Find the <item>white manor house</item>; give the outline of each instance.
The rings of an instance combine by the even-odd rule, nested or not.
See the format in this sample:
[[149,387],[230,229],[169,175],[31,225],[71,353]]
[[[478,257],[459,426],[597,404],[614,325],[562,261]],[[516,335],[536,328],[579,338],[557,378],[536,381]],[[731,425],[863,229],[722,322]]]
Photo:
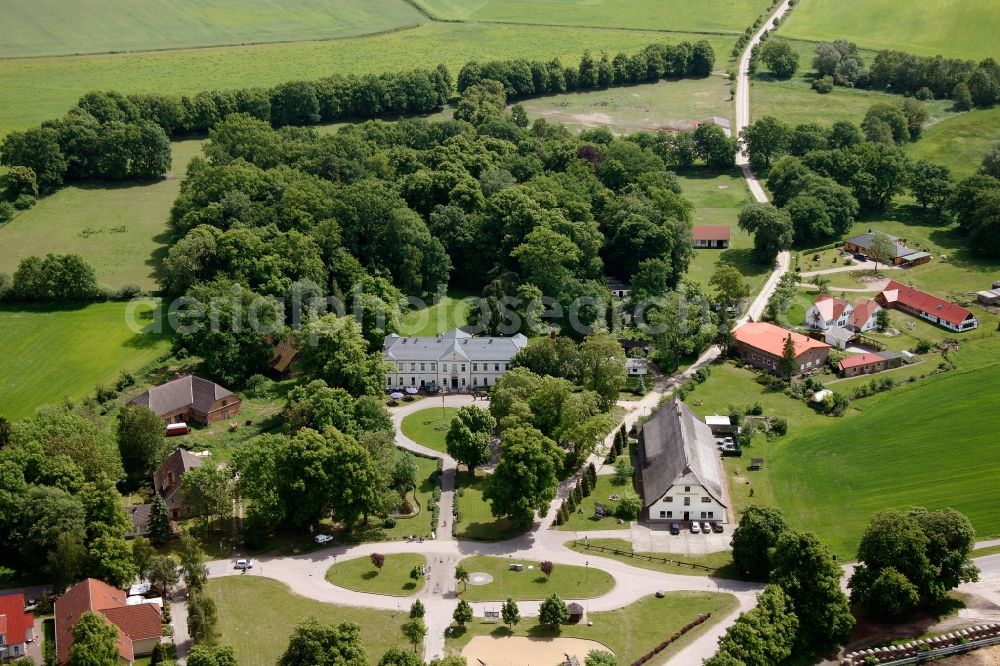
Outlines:
[[516,353],[527,345],[528,339],[520,333],[510,337],[477,337],[457,328],[433,337],[402,337],[396,334],[385,336],[383,346],[383,357],[393,368],[386,376],[386,388],[412,387],[433,389],[442,388],[452,391],[459,391],[493,386],[501,375],[508,370],[510,362]]

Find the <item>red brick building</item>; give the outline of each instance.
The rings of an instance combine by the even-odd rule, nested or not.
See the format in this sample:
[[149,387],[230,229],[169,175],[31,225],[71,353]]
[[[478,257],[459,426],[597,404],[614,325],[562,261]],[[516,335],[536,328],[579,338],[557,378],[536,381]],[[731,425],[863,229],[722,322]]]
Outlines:
[[84,612],[99,613],[118,630],[117,646],[121,663],[128,665],[134,664],[137,656],[149,655],[160,641],[162,633],[162,618],[159,604],[145,603],[131,606],[127,605],[125,592],[96,579],[90,578],[78,583],[57,599],[54,606],[55,636],[57,663],[64,664],[68,663],[74,628]]
[[827,361],[831,346],[825,343],[766,322],[748,322],[734,331],[738,356],[747,363],[777,374],[783,374],[781,367],[786,341],[790,336],[794,344],[796,369],[793,374],[797,375],[820,369]]
[[978,320],[971,311],[934,295],[903,284],[891,279],[881,293],[876,297],[876,301],[884,307],[902,310],[953,331],[962,332],[978,328]]
[[205,425],[237,415],[241,409],[241,399],[227,389],[213,382],[191,375],[186,375],[161,385],[150,388],[147,392],[132,400],[129,404],[145,405],[162,418],[168,424],[197,422]]

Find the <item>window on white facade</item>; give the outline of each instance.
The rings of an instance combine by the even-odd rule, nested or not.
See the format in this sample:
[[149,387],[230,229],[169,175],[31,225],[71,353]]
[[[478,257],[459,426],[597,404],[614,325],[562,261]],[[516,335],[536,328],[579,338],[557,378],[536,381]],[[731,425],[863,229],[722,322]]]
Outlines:
[[462,386],[465,386],[466,384],[466,379],[464,378],[462,378],[461,383]]
[[443,372],[447,372],[448,370],[448,365],[449,364],[446,363],[442,364],[442,370]]
[[689,486],[685,486],[685,492],[689,492],[691,491],[691,487]]
[[423,363],[420,364],[420,369],[422,372],[425,371],[425,364]]
[[431,363],[430,365],[430,369],[431,371],[435,371],[436,369],[436,363]]
[[711,502],[711,498],[706,496],[704,496],[701,498],[701,502],[704,503],[709,503]]
[[664,498],[664,501],[670,503],[668,502],[673,502],[673,498],[672,496],[668,496]]
[[466,366],[467,365],[463,364],[461,366],[461,371],[464,372],[466,371]]
[[659,513],[659,517],[661,518],[665,518],[666,516],[666,512],[664,511],[660,511]]
[[495,370],[495,371],[499,372],[500,368],[500,365],[498,364],[494,364]]
[[709,519],[714,518],[714,512],[710,511],[709,513],[708,511],[708,517],[711,518]]
[[668,518],[672,518],[672,511],[667,511],[666,513],[666,517]]
[[707,518],[707,512],[701,512],[701,518],[703,519]]
[[416,365],[415,363],[410,363],[410,372],[415,371]]
[[411,386],[415,385],[415,378],[411,376],[410,386],[411,384]]
[[684,500],[684,504],[685,506],[689,506],[690,504],[690,497],[685,497]]
[[474,363],[472,365],[472,371],[474,372],[478,370],[478,364]]

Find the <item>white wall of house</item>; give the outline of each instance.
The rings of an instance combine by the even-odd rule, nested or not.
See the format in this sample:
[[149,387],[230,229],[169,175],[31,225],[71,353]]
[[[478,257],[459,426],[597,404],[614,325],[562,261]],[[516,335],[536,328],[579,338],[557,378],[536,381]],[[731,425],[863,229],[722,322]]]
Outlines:
[[[504,360],[488,361],[393,361],[394,371],[386,374],[386,388],[409,387],[424,387],[434,382],[437,387],[464,389],[495,385],[498,378],[509,369],[509,361]],[[453,377],[458,383],[452,382]]]
[[810,327],[825,330],[832,326],[839,326],[843,327],[847,325],[853,312],[853,307],[847,306],[844,311],[838,319],[834,320],[826,320],[820,313],[816,303],[807,310],[805,321]]
[[728,522],[726,508],[711,496],[709,492],[701,485],[676,485],[670,487],[661,498],[649,506],[649,522],[682,522],[686,520]]

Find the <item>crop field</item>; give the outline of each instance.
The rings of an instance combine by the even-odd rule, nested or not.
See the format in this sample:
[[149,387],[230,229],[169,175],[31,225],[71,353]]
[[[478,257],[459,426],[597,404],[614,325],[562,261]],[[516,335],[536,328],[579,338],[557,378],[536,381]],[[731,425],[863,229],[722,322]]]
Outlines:
[[767,0],[709,0],[698,3],[691,3],[684,0],[415,0],[433,17],[448,20],[487,21],[539,24],[634,28],[676,31],[709,32],[741,32],[771,5]]
[[[0,414],[9,418],[28,417],[40,404],[60,402],[65,398],[77,400],[91,393],[98,383],[112,384],[122,370],[134,371],[153,360],[170,348],[169,336],[155,333],[136,333],[126,325],[126,303],[110,302],[77,307],[0,305],[0,368],[4,369],[0,383]],[[138,312],[139,323],[151,330],[154,307],[159,307],[159,301],[153,301]]]
[[950,506],[969,516],[980,539],[1000,533],[1000,514],[994,510],[1000,498],[1000,487],[995,483],[1000,473],[1000,459],[995,454],[996,412],[982,407],[1000,402],[1000,385],[995,364],[975,371],[950,373],[855,403],[861,414],[828,423],[823,427],[768,448],[768,463],[776,497],[794,526],[815,531],[840,554],[852,554],[870,514],[888,507],[903,509],[917,504],[931,509]]
[[428,19],[405,0],[340,0],[333,4],[318,0],[217,0],[210,3],[187,0],[168,2],[134,2],[127,0],[77,0],[69,4],[64,0],[11,0],[4,3],[4,20],[0,26],[0,57],[17,57],[187,48],[238,44],[325,39],[366,34],[419,25]]
[[166,229],[170,206],[179,193],[180,183],[190,160],[200,149],[201,141],[190,140],[172,143],[173,165],[166,178],[152,183],[131,183],[124,185],[91,184],[67,187],[42,199],[32,208],[19,214],[9,223],[0,227],[0,271],[13,275],[21,258],[50,253],[77,253],[94,266],[99,283],[117,289],[125,284],[135,284],[145,290],[158,289],[155,277],[157,267],[166,250]]
[[[221,642],[234,648],[238,664],[249,666],[270,666],[276,663],[284,651],[295,625],[312,617],[324,624],[339,624],[345,622],[355,622],[361,626],[361,635],[369,660],[376,661],[391,647],[398,646],[402,640],[400,628],[407,619],[406,612],[385,611],[327,604],[297,595],[282,583],[257,576],[232,576],[210,580],[207,591],[217,604]],[[266,630],[261,630],[261,617],[267,618]]]
[[[124,93],[157,92],[168,94],[190,94],[201,90],[270,85],[294,79],[314,79],[337,73],[377,73],[446,63],[454,77],[468,60],[512,57],[548,59],[556,57],[574,63],[585,48],[612,53],[620,51],[633,52],[653,42],[673,43],[693,37],[688,34],[639,30],[460,23],[429,23],[413,29],[384,34],[334,40],[121,54],[0,60],[0,135],[63,115],[86,91],[114,89]],[[722,67],[732,46],[732,36],[707,35],[716,51],[718,66]]]
[[972,175],[978,168],[984,155],[988,149],[1000,142],[1000,107],[986,110],[976,110],[945,119],[927,129],[919,141],[907,145],[906,152],[912,159],[924,159],[949,167],[956,178]]
[[732,118],[734,108],[729,93],[730,83],[727,77],[722,73],[701,79],[686,79],[648,84],[542,97],[521,102],[531,119],[542,118],[581,130],[604,126],[617,134],[627,134],[639,131],[686,130],[694,129],[696,121],[713,116]]
[[812,40],[832,40],[841,38],[856,42],[860,46],[873,49],[894,49],[922,55],[936,55],[977,60],[998,55],[996,37],[1000,27],[1000,6],[993,0],[922,0],[918,3],[902,2],[898,0],[802,0],[791,13],[780,30],[784,36]]

